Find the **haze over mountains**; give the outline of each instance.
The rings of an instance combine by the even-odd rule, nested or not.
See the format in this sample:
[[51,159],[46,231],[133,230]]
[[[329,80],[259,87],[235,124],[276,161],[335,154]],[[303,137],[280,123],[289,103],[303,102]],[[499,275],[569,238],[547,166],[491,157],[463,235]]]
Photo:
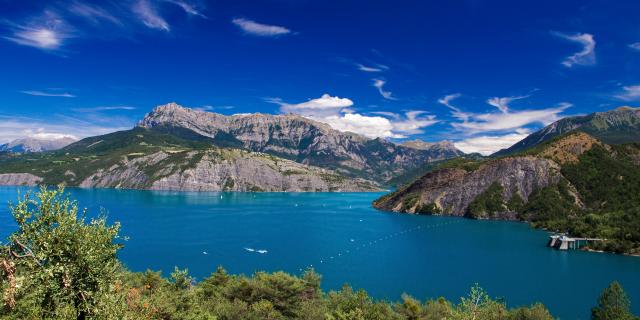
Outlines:
[[66,146],[78,140],[70,137],[43,138],[27,137],[14,140],[8,143],[0,144],[0,151],[23,153],[38,152],[56,150]]

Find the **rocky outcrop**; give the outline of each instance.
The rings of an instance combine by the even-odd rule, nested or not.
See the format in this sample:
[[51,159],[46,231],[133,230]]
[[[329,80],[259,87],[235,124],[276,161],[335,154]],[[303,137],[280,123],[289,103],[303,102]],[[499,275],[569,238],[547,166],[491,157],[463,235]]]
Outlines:
[[[567,192],[577,208],[584,208],[580,195],[571,182],[562,175],[562,169],[578,163],[584,154],[595,148],[614,154],[623,153],[622,157],[629,158],[632,162],[638,153],[636,148],[629,147],[615,151],[612,146],[605,144],[584,132],[576,131],[526,151],[527,155],[496,158],[488,160],[474,160],[453,162],[427,174],[408,186],[375,201],[374,206],[379,209],[399,212],[418,213],[440,213],[460,216],[468,214],[470,204],[493,185],[498,186],[488,193],[502,192],[501,199],[505,204],[517,194],[525,205],[534,191],[559,184],[563,180],[563,189]],[[495,212],[492,218],[504,219],[509,218],[508,212]]]
[[561,178],[559,165],[551,160],[530,156],[492,160],[483,164],[477,169],[469,172],[462,168],[448,168],[428,173],[406,188],[386,196],[373,203],[375,207],[384,210],[400,212],[416,213],[424,206],[433,206],[445,214],[461,216],[465,215],[469,204],[495,182],[499,183],[503,188],[503,199],[510,199],[514,194],[518,194],[525,202],[534,190],[558,183]]
[[34,186],[39,184],[43,179],[35,175],[27,173],[6,173],[4,174],[0,174],[0,185],[11,185],[30,186]]
[[82,181],[80,187],[100,187],[192,191],[284,191],[295,192],[318,191],[376,191],[380,189],[375,183],[360,179],[349,179],[328,170],[303,165],[290,160],[280,159],[269,155],[229,149],[212,149],[208,150],[186,152],[178,157],[161,152],[117,164],[106,170],[100,170]]
[[212,139],[216,145],[228,147],[238,147],[257,152],[263,152],[282,157],[301,163],[336,170],[344,174],[361,177],[383,182],[398,174],[417,167],[426,162],[441,160],[455,157],[464,154],[450,144],[435,144],[430,148],[415,148],[398,145],[382,139],[371,139],[352,133],[332,129],[329,125],[296,115],[245,114],[228,116],[186,108],[174,103],[170,103],[155,108],[140,121],[138,126],[149,129],[162,130],[172,130],[172,128],[183,128]]

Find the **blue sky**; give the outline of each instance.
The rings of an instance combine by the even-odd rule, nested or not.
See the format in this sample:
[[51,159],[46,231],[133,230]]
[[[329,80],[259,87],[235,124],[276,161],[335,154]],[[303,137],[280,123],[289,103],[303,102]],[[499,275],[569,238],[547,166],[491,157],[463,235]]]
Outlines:
[[71,135],[77,138],[130,128],[156,105],[174,101],[182,105],[225,114],[258,112],[274,114],[292,112],[331,124],[334,128],[397,141],[418,138],[428,141],[453,140],[463,151],[489,153],[518,141],[529,133],[561,117],[611,109],[623,105],[638,105],[640,93],[640,1],[309,1],[299,0],[229,1],[161,0],[99,1],[0,1],[0,143],[22,136],[47,137]]

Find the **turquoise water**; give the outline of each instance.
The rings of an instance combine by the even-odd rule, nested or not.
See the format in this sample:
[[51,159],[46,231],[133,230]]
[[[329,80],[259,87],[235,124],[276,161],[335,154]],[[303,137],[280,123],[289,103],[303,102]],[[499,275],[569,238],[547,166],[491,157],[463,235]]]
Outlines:
[[[441,296],[457,301],[475,283],[479,283],[491,296],[503,298],[511,307],[541,301],[557,316],[567,319],[587,319],[600,291],[613,280],[620,281],[632,299],[634,311],[640,314],[640,258],[577,251],[562,252],[546,248],[547,233],[534,230],[521,223],[471,220],[447,217],[414,216],[384,213],[371,208],[370,204],[380,193],[203,193],[68,189],[73,197],[95,214],[103,208],[108,211],[109,220],[122,222],[122,234],[129,237],[119,257],[134,271],[163,270],[166,276],[176,266],[187,269],[200,280],[222,265],[230,272],[250,274],[257,270],[283,270],[295,273],[311,265],[323,275],[324,289],[336,289],[346,282],[357,288],[364,288],[374,297],[396,300],[405,292],[422,299]],[[5,237],[15,229],[6,204],[0,207],[0,236]],[[0,202],[5,203],[17,199],[18,187],[0,187]]]

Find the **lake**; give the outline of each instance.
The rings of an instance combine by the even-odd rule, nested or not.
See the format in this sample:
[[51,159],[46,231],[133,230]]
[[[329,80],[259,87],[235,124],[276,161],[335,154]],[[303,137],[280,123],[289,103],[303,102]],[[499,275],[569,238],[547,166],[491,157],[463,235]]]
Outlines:
[[[418,216],[384,213],[372,208],[370,203],[382,193],[199,193],[96,189],[67,189],[93,215],[106,209],[110,221],[122,222],[121,234],[129,237],[119,257],[133,271],[162,270],[166,276],[177,266],[188,269],[198,279],[208,276],[220,264],[230,272],[250,274],[258,270],[274,271],[281,270],[298,274],[310,265],[323,275],[323,288],[338,289],[345,283],[365,289],[375,298],[399,300],[403,291],[421,299],[443,296],[454,301],[467,294],[471,286],[478,282],[491,296],[504,299],[510,307],[543,302],[555,316],[567,319],[587,319],[601,290],[614,280],[619,280],[631,297],[634,311],[640,314],[640,258],[578,251],[561,252],[545,247],[548,236],[546,232],[532,229],[523,223],[492,221],[477,221],[460,218],[431,216]],[[6,204],[0,207],[0,236],[5,237],[16,229]],[[16,201],[19,190],[24,193],[28,188],[0,187],[0,202]]]

